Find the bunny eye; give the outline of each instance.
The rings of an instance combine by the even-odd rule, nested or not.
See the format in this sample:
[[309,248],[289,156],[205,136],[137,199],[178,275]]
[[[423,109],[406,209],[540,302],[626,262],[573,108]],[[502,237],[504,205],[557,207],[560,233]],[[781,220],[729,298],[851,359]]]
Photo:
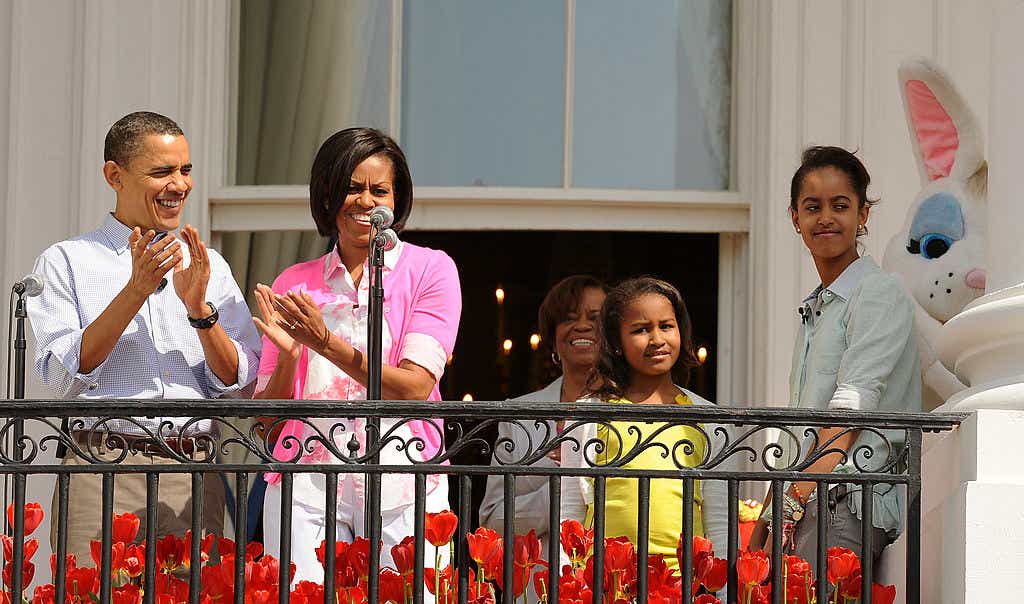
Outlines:
[[954,242],[951,238],[945,235],[937,233],[928,233],[919,240],[911,240],[907,250],[911,253],[920,253],[922,257],[929,260],[939,258],[947,252]]

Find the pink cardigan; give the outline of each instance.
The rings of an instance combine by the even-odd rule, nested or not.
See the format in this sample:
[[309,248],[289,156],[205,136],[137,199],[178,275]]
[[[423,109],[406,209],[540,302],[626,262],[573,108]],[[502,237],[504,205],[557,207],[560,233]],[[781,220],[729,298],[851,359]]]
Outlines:
[[[384,272],[384,316],[393,339],[390,356],[384,362],[393,367],[398,366],[405,338],[410,333],[424,334],[436,339],[448,355],[452,353],[458,329],[462,303],[458,271],[452,259],[444,252],[403,242],[401,254],[393,270]],[[306,291],[320,307],[335,296],[323,280],[326,256],[291,266],[274,281],[272,288],[275,293]],[[283,443],[289,435],[301,441],[303,425],[300,421],[292,420],[285,423],[274,450],[274,456],[280,460],[292,459],[296,453]],[[424,456],[434,456],[444,444],[438,430],[425,426],[423,421],[414,421],[409,424],[413,434],[423,439],[426,446]],[[279,350],[264,336],[259,375],[270,375],[276,366]],[[308,364],[308,350],[303,348],[296,371],[292,398],[300,399],[303,393]],[[440,400],[439,385],[435,385],[428,400]],[[280,479],[278,474],[267,474],[268,483],[274,484]],[[441,420],[434,421],[443,429]]]

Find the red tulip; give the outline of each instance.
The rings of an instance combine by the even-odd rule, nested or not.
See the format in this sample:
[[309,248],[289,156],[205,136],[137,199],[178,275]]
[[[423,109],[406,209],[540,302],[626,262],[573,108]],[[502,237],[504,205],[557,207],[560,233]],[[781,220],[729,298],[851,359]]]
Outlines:
[[587,530],[576,520],[570,519],[561,522],[560,540],[562,548],[571,561],[574,566],[580,566],[587,558],[593,546],[593,530]]
[[801,575],[789,574],[785,577],[785,604],[813,604],[816,589],[811,582],[810,573]]
[[828,549],[827,560],[827,567],[828,579],[831,584],[836,585],[841,581],[849,576],[856,570],[860,570],[860,561],[856,554],[850,549],[838,547],[833,547]]
[[722,604],[720,599],[710,594],[701,594],[694,599],[693,604]]
[[[77,559],[75,554],[67,554],[65,565],[65,573],[76,568],[77,566]],[[50,561],[51,575],[57,575],[57,563],[56,554],[51,554]]]
[[862,580],[862,570],[858,566],[850,575],[839,582],[838,587],[841,596],[845,598],[856,599],[860,599],[862,592],[861,586]]
[[370,542],[365,538],[357,536],[349,546],[346,555],[348,560],[348,564],[359,578],[363,581],[368,581],[370,549]]
[[183,540],[170,534],[156,542],[156,556],[157,564],[160,570],[165,573],[172,573],[182,566],[185,555],[185,545]]
[[500,546],[502,540],[499,534],[495,531],[484,527],[480,527],[474,532],[466,536],[470,558],[480,565],[489,559],[495,546]]
[[738,581],[739,585],[759,585],[767,579],[770,569],[770,562],[766,555],[763,551],[751,552],[744,552],[740,551],[738,555],[736,566]]
[[399,573],[389,568],[385,568],[380,572],[379,593],[379,602],[383,603],[388,602],[395,604],[404,604],[406,599],[405,586],[405,582]]
[[99,573],[94,567],[68,569],[66,578],[67,594],[76,602],[90,602],[90,594],[96,595],[99,590]]
[[[435,592],[435,587],[439,586],[441,594],[446,594],[452,589],[453,581],[453,570],[450,564],[439,573],[433,568],[424,568],[424,582],[427,589],[432,595],[439,596]],[[440,596],[435,599],[441,601]]]
[[398,572],[403,576],[407,576],[412,575],[415,569],[415,541],[413,537],[409,536],[403,539],[399,544],[392,546],[391,550],[393,561]]
[[[38,549],[39,543],[37,539],[33,538],[25,541],[23,549],[23,560],[30,561]],[[0,537],[2,543],[5,560],[9,561],[13,560],[13,536],[5,534]]]
[[[29,561],[25,561],[22,567],[22,590],[27,589],[33,578],[35,568],[33,563]],[[10,589],[12,586],[12,574],[13,564],[5,564],[3,567],[2,576],[4,585]]]
[[142,600],[142,593],[138,585],[131,584],[127,584],[122,586],[113,588],[111,592],[112,600],[112,604],[140,604]]
[[[349,546],[349,542],[340,541],[335,542],[335,568],[337,573],[338,568],[347,564],[347,551]],[[323,539],[315,550],[317,558],[321,565],[326,565],[326,543]]]
[[517,567],[533,568],[541,559],[542,555],[541,550],[541,545],[539,539],[536,535],[535,530],[531,529],[529,533],[525,535],[514,535],[514,560]]
[[145,546],[136,546],[128,546],[125,550],[123,571],[131,578],[140,577],[145,569]]
[[33,592],[31,603],[34,604],[54,604],[55,598],[55,587],[51,584],[46,584],[44,585],[37,586]]
[[542,569],[537,571],[533,575],[533,582],[534,590],[538,597],[543,602],[548,602],[548,573],[547,569]]
[[[235,541],[231,539],[221,537],[217,539],[218,545],[218,550],[219,554],[222,558],[227,555],[233,555],[235,547]],[[245,558],[246,562],[254,560],[263,553],[263,545],[259,542],[248,542],[245,549]]]
[[127,544],[133,542],[137,536],[140,525],[140,520],[138,516],[129,512],[122,514],[118,514],[113,517],[113,543],[119,542]]
[[725,559],[710,557],[703,560],[700,573],[701,575],[701,581],[707,590],[713,593],[716,593],[725,587],[728,581],[728,561]]
[[425,538],[432,544],[438,547],[446,545],[450,542],[458,526],[458,517],[448,509],[438,513],[433,513],[427,512],[425,522]]
[[605,540],[605,568],[606,572],[628,571],[631,568],[635,568],[635,558],[636,556],[633,544],[625,537],[618,537]]
[[894,585],[883,586],[875,582],[872,586],[872,602],[876,604],[893,604],[896,596],[896,589]]
[[811,574],[811,568],[809,562],[797,556],[785,555],[783,557],[784,562],[785,574],[802,576]]
[[[187,530],[184,539],[182,553],[182,564],[187,567],[191,567],[191,561],[192,539],[191,530]],[[200,554],[201,559],[200,564],[207,562],[209,559],[209,554],[215,535],[209,532],[201,541]]]
[[[31,502],[24,505],[24,531],[25,535],[29,535],[36,530],[41,523],[44,517],[44,513],[39,503]],[[10,526],[14,526],[14,505],[12,502],[7,509],[7,518]]]
[[317,583],[303,580],[296,584],[295,589],[290,592],[289,604],[322,604],[324,597],[323,586]]
[[746,584],[741,584],[740,589],[740,601],[745,603],[754,604],[769,604],[771,596],[771,584],[762,585]]
[[248,590],[247,588],[245,595],[245,604],[273,604],[277,598],[276,590]]
[[[702,560],[707,557],[714,557],[713,546],[711,541],[700,536],[694,536],[692,540],[692,566],[695,576]],[[680,569],[683,565],[683,555],[684,535],[680,534],[679,540],[677,544],[676,553]]]
[[201,602],[207,599],[213,602],[224,604],[232,601],[234,597],[234,555],[228,554],[223,557],[220,564],[213,566],[206,566],[202,568],[201,579]]

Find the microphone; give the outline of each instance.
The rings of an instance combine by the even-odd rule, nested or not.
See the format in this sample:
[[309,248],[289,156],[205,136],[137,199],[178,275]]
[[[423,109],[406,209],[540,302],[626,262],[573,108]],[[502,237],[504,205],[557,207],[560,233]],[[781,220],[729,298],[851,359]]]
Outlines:
[[375,244],[384,251],[389,251],[395,248],[398,243],[398,236],[393,229],[388,228],[380,232],[375,239]]
[[798,307],[797,311],[801,317],[801,323],[807,323],[810,319],[810,309],[803,305]]
[[369,217],[371,224],[380,229],[388,228],[394,223],[394,215],[392,210],[386,206],[378,205],[371,211]]
[[167,278],[162,278],[160,283],[156,288],[154,293],[159,293],[167,286],[168,282]]
[[34,273],[30,273],[21,280],[16,282],[13,287],[14,293],[30,297],[34,297],[40,295],[43,289],[43,278],[39,275]]

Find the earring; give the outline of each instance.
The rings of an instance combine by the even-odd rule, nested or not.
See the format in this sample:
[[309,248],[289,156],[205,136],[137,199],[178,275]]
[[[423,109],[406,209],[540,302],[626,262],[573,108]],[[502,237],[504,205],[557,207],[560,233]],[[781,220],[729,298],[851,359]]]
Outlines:
[[622,356],[622,350],[617,348],[613,350],[614,355],[617,356]]
[[867,234],[867,230],[865,225],[863,224],[859,224],[857,228],[857,233],[856,231],[857,236],[862,236]]
[[552,352],[551,355],[551,359],[555,366],[561,365],[560,364],[560,359],[557,353],[558,352]]
[[799,227],[795,227],[795,229],[796,233],[800,234],[802,232],[800,228]]

